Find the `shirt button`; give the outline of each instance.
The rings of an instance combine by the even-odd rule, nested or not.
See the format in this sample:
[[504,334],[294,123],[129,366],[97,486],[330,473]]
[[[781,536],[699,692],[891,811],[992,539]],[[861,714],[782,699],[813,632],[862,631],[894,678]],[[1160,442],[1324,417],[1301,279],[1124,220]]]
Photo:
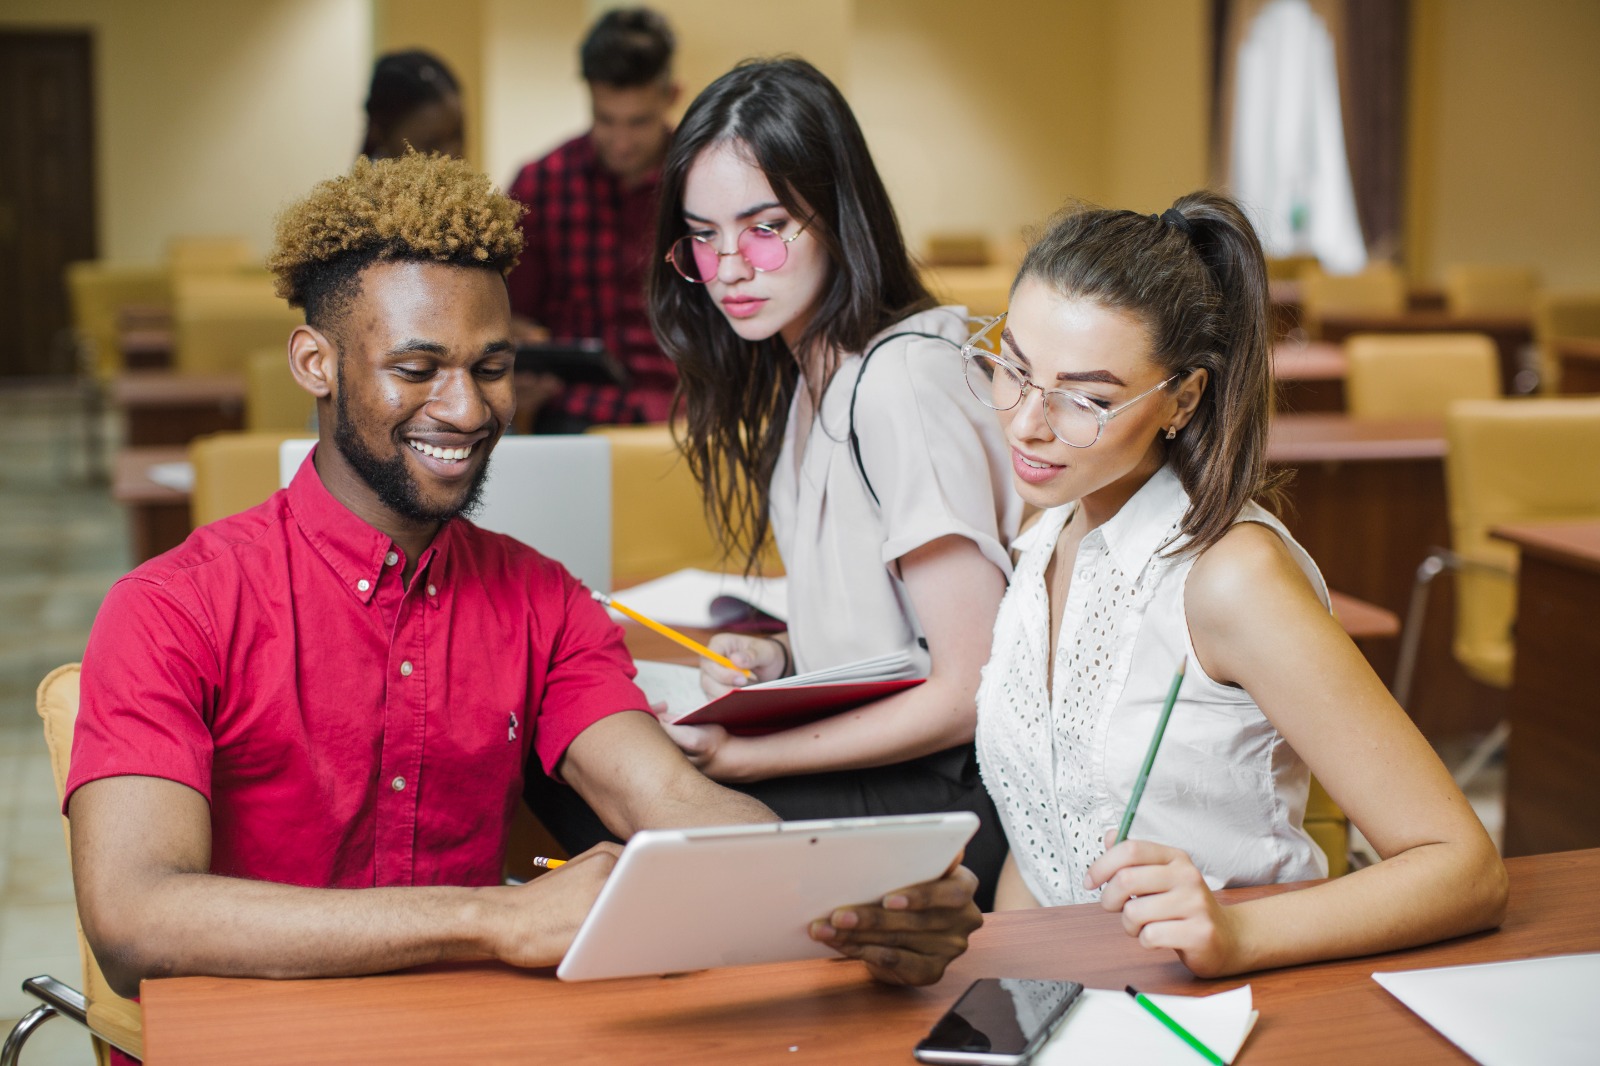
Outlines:
[[395,565],[398,561],[399,557],[397,553],[393,551],[389,551],[385,557],[385,561],[386,565],[391,566]]
[[412,664],[408,661],[403,661],[400,667],[401,676],[409,676],[412,674],[413,670]]
[[1083,569],[1079,571],[1077,576],[1080,581],[1089,581],[1092,577],[1092,572],[1088,569]]
[[371,587],[371,583],[366,579],[360,579],[357,583],[357,587],[359,591],[364,592],[368,591]]
[[403,791],[406,786],[406,779],[402,776],[395,776],[390,783],[393,790],[397,792]]
[[436,586],[430,583],[427,587],[427,594],[431,597],[437,595],[437,591]]

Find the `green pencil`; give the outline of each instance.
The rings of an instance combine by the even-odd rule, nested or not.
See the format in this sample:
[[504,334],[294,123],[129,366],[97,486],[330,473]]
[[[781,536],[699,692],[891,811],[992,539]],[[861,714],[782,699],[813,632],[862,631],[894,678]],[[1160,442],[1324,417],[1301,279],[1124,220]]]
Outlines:
[[1118,845],[1127,839],[1138,806],[1185,674],[1186,658],[1175,674],[1160,716],[1115,839]]
[[1172,1032],[1187,1043],[1196,1051],[1215,1066],[1227,1066],[1224,1060],[1186,1030],[1177,1022],[1158,1007],[1146,996],[1130,985],[1125,987],[1125,991],[1142,1007]]

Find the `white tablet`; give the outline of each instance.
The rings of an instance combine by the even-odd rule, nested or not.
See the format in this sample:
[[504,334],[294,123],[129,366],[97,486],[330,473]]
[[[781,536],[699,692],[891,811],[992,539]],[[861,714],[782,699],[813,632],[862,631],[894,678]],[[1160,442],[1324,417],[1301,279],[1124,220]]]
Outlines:
[[807,936],[809,924],[840,906],[876,901],[894,889],[940,877],[979,826],[976,814],[963,812],[639,832],[632,837],[556,972],[562,980],[582,980],[679,972],[715,967],[825,957],[835,952]]

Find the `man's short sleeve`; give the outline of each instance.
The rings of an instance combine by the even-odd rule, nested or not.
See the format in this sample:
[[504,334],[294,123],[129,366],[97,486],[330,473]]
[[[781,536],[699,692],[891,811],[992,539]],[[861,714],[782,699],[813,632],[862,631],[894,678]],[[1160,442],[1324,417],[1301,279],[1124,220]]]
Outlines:
[[565,595],[565,616],[554,647],[549,650],[549,665],[537,719],[534,749],[546,773],[555,776],[555,769],[570,743],[586,728],[610,714],[633,710],[648,711],[648,700],[632,680],[636,672],[621,629],[580,582],[563,572],[561,585]]
[[213,742],[208,722],[219,688],[219,663],[214,644],[197,615],[177,589],[132,576],[113,585],[97,615],[84,656],[78,712],[63,810],[78,786],[103,778],[126,775],[159,777],[189,786],[210,800]]

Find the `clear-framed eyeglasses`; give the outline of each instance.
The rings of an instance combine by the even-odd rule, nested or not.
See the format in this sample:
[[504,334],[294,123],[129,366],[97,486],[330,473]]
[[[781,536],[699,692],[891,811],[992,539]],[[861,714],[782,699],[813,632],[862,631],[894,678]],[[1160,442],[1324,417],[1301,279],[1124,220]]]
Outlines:
[[1006,315],[1004,311],[977,331],[962,348],[967,385],[977,399],[991,409],[1004,411],[1018,407],[1030,389],[1040,392],[1046,424],[1056,438],[1072,448],[1087,448],[1095,444],[1112,419],[1189,372],[1185,370],[1175,373],[1139,395],[1115,407],[1108,407],[1080,391],[1067,389],[1045,389],[1030,381],[1025,372],[1005,357],[1001,338]]
[[783,266],[787,260],[788,246],[805,231],[809,223],[803,224],[792,234],[785,237],[773,225],[762,223],[749,226],[739,233],[733,250],[725,252],[718,249],[712,236],[688,234],[673,243],[664,259],[688,282],[703,284],[714,278],[718,272],[721,259],[736,254],[742,256],[752,269],[759,273],[770,272]]

